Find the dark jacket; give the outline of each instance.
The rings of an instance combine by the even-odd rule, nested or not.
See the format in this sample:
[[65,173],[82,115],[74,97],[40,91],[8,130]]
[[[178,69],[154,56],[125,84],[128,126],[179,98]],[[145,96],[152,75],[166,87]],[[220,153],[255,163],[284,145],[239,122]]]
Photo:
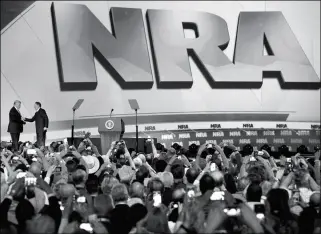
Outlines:
[[33,122],[35,121],[36,128],[36,132],[39,133],[43,132],[43,128],[45,127],[48,128],[49,122],[49,120],[45,110],[41,108],[35,113],[36,114],[32,117],[34,118],[28,119],[26,117],[25,121],[29,122]]
[[15,107],[12,107],[9,113],[9,123],[7,132],[12,133],[19,133],[23,132],[23,124],[25,124],[21,119],[21,115],[17,110]]

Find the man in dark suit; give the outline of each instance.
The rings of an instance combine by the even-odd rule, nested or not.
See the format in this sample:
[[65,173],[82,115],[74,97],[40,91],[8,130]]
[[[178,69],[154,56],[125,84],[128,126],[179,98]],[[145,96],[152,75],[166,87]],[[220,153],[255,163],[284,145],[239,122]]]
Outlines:
[[35,102],[34,107],[36,111],[35,115],[31,119],[25,118],[24,121],[29,122],[33,122],[35,121],[36,128],[37,142],[38,147],[45,146],[46,134],[48,128],[49,122],[49,120],[45,110],[41,108],[41,103],[39,102]]
[[7,132],[9,132],[11,136],[12,142],[12,147],[14,151],[18,151],[18,144],[20,136],[20,133],[23,132],[23,124],[25,124],[25,121],[24,123],[23,118],[20,112],[21,102],[18,100],[17,99],[14,103],[14,105],[11,109],[9,113],[9,123]]

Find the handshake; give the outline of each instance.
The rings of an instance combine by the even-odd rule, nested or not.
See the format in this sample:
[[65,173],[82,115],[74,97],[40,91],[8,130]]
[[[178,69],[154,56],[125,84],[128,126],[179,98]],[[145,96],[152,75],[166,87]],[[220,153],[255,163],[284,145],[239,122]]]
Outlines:
[[26,118],[22,116],[21,115],[21,120],[25,122],[27,121],[25,121],[26,119]]

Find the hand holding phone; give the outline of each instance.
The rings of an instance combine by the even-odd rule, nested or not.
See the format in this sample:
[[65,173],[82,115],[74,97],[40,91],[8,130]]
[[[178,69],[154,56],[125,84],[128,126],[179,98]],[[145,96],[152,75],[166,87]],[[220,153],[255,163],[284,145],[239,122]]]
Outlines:
[[90,233],[93,233],[93,228],[90,223],[81,223],[79,227],[81,229],[86,231]]
[[153,201],[154,201],[153,205],[154,207],[158,207],[160,206],[162,202],[162,198],[160,192],[154,192],[153,197]]
[[265,208],[264,204],[255,204],[254,207],[254,212],[256,213],[256,217],[260,220],[264,219],[265,215]]
[[210,170],[212,172],[217,170],[217,166],[216,163],[211,163]]
[[236,207],[228,207],[223,210],[227,215],[227,216],[231,217],[235,217],[240,216],[241,212],[240,208]]
[[27,152],[28,155],[36,155],[37,153],[35,149],[28,149]]
[[86,199],[85,196],[79,196],[76,200],[77,203],[86,203]]
[[212,197],[211,195],[210,200],[215,201],[225,200],[224,199],[224,195],[226,194],[222,191],[217,191],[219,192],[213,192]]

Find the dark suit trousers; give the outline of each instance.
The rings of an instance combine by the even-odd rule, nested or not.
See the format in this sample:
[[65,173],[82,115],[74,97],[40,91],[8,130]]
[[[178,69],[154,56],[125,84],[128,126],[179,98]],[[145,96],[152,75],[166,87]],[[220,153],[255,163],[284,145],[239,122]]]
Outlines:
[[38,132],[36,133],[37,137],[37,143],[38,147],[45,146],[46,134],[47,131],[40,131],[42,132]]
[[20,136],[20,133],[10,133],[12,141],[12,147],[14,151],[18,151],[19,147],[18,149],[18,144]]

